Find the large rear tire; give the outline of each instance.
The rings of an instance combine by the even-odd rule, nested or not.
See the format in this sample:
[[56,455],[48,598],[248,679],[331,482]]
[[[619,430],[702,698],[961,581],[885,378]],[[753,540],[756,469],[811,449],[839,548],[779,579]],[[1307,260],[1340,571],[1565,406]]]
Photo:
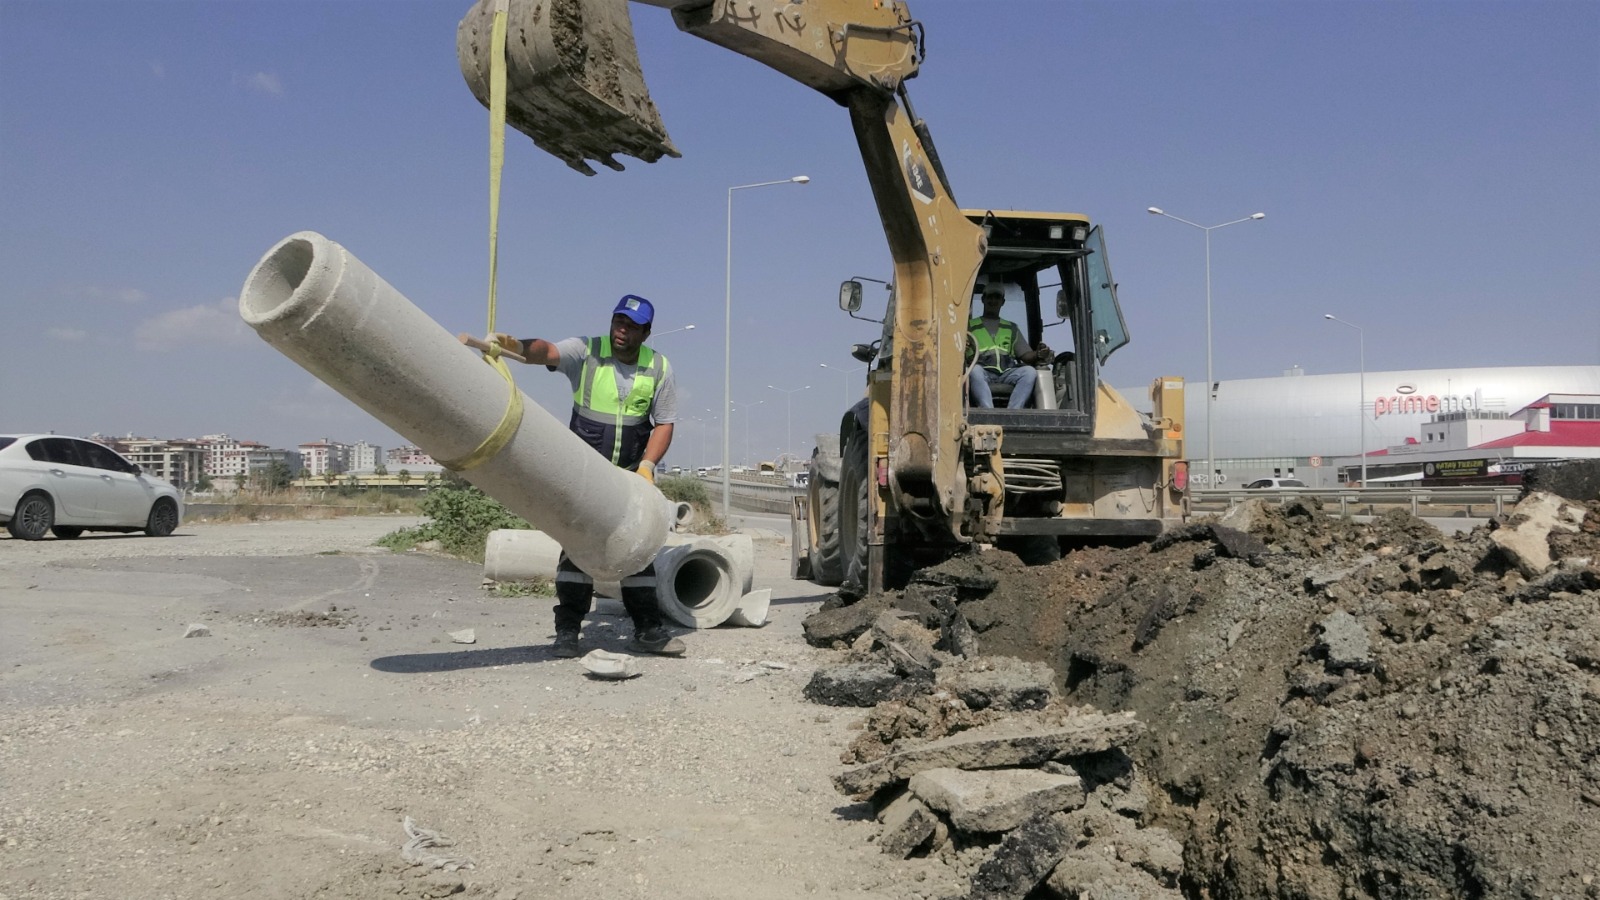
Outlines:
[[49,497],[42,493],[36,492],[24,496],[18,503],[7,526],[9,533],[16,539],[32,541],[42,540],[54,525],[54,512],[53,503]]
[[178,525],[179,514],[176,503],[169,498],[161,498],[156,501],[152,507],[144,530],[149,537],[163,537],[171,535]]
[[839,511],[840,503],[840,487],[839,482],[840,462],[837,436],[819,435],[811,459],[808,482],[815,527],[808,527],[809,545],[810,579],[817,584],[831,587],[840,585],[843,575]]
[[839,516],[842,559],[844,576],[840,584],[840,594],[860,598],[866,595],[868,543],[868,511],[871,500],[868,467],[868,437],[865,430],[852,431],[847,441],[841,458]]

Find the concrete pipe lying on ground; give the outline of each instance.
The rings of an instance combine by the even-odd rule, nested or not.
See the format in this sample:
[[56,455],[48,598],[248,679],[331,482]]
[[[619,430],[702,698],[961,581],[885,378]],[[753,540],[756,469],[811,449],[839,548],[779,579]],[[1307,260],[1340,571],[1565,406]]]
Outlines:
[[638,475],[612,465],[496,371],[340,245],[309,230],[288,236],[266,253],[247,278],[239,302],[240,314],[263,339],[361,408],[438,460],[461,460],[473,454],[504,418],[514,390],[522,399],[522,421],[497,453],[459,474],[512,511],[559,541],[576,563],[596,578],[619,579],[643,569],[660,550],[672,518],[660,492]]
[[701,537],[680,545],[665,547],[656,558],[659,605],[664,615],[681,625],[699,629],[716,627],[729,620],[749,591],[753,580],[754,556],[753,543],[748,535],[737,534],[721,537]]
[[[697,629],[711,628],[731,620],[750,627],[764,624],[771,593],[753,592],[754,546],[749,536],[695,537],[673,534],[655,558],[658,602],[663,614],[678,624]],[[497,581],[554,580],[561,547],[554,538],[541,532],[517,529],[501,529],[490,532],[485,549],[484,577]],[[620,586],[616,580],[596,579],[596,594],[620,597]],[[734,618],[742,608],[745,615]]]

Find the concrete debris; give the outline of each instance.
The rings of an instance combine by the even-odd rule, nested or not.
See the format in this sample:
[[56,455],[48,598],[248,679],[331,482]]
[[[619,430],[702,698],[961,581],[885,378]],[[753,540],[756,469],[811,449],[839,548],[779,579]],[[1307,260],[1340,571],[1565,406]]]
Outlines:
[[1062,724],[1050,727],[1034,727],[1008,719],[898,752],[883,759],[845,771],[834,778],[839,791],[855,798],[867,798],[884,788],[908,780],[917,773],[943,767],[974,769],[1038,765],[1051,760],[1067,759],[1098,753],[1127,744],[1142,732],[1142,726],[1132,715],[1083,712],[1071,716]]
[[1001,769],[972,771],[950,768],[940,768],[921,772],[909,779],[910,792],[930,807],[946,814],[953,826],[967,832],[993,833],[1009,831],[1037,816],[1078,808],[1084,804],[1086,795],[1082,779],[1075,775],[1054,774],[1036,769]]
[[476,642],[475,629],[468,628],[448,633],[453,643],[472,644]]
[[1491,540],[1518,568],[1526,578],[1537,577],[1553,564],[1550,542],[1552,532],[1579,532],[1586,512],[1583,507],[1549,493],[1533,493],[1522,499],[1513,510],[1508,523],[1491,534]]
[[878,839],[879,848],[882,852],[902,859],[910,856],[927,842],[934,835],[939,818],[919,798],[908,792],[900,795],[881,810],[878,816],[884,827]]
[[189,638],[207,637],[211,636],[211,631],[209,627],[203,624],[194,623],[188,625],[182,637]]
[[591,651],[580,660],[581,665],[589,674],[599,678],[614,680],[626,680],[642,674],[637,670],[636,658],[630,655],[597,649]]
[[1318,623],[1321,631],[1314,646],[1314,652],[1323,656],[1326,669],[1330,672],[1349,670],[1361,672],[1369,671],[1373,664],[1370,636],[1366,627],[1361,621],[1347,612],[1338,610]]

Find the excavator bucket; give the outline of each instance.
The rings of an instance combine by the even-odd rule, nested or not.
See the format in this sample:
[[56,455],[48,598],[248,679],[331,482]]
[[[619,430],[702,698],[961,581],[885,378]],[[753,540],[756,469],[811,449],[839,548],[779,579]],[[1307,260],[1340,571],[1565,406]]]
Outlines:
[[[536,145],[588,176],[596,173],[586,162],[592,159],[616,171],[624,168],[614,157],[624,153],[651,163],[664,156],[681,157],[671,141],[646,88],[639,62],[626,0],[499,0],[507,9],[506,54],[507,88],[506,123],[532,138]],[[488,106],[495,0],[478,0],[458,25],[457,45],[460,68],[476,98]]]

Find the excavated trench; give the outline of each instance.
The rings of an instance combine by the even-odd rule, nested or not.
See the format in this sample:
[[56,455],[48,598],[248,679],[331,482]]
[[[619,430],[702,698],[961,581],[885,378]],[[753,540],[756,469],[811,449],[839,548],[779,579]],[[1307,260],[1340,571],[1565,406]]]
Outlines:
[[[1404,513],[1360,524],[1327,515],[1314,502],[1252,503],[1139,548],[1081,550],[1046,566],[1026,567],[1010,553],[990,551],[925,570],[913,581],[951,586],[983,657],[1011,657],[1050,666],[1060,704],[1135,713],[1145,730],[1124,748],[1147,787],[1150,801],[1129,815],[1182,841],[1182,871],[1168,883],[1189,898],[1600,897],[1600,499],[1600,465],[1539,486],[1590,499],[1569,502],[1552,493],[1531,493],[1511,515],[1453,538]],[[899,731],[876,736],[886,752],[988,721],[942,708],[939,723],[904,733],[905,703],[893,715],[870,716],[865,740],[891,720]],[[1093,896],[1050,889],[1055,877],[1027,897]]]

